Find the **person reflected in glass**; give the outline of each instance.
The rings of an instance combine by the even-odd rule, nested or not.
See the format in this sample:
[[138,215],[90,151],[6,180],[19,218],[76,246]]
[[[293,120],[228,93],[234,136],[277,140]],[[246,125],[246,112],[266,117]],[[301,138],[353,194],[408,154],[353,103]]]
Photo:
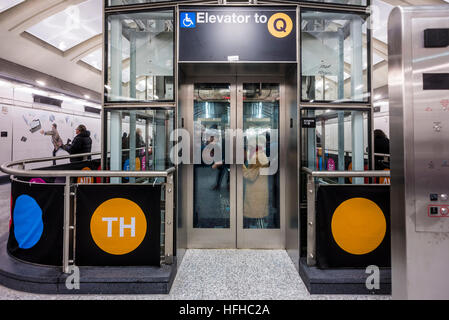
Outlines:
[[252,145],[249,142],[247,149],[244,154],[243,174],[244,182],[244,207],[243,211],[245,228],[266,228],[265,218],[269,215],[268,175],[261,175],[261,169],[264,168],[269,167],[269,162],[266,154],[264,150],[264,146],[260,144]]
[[[219,190],[221,186],[223,177],[227,174],[227,183],[229,186],[229,173],[228,171],[229,165],[225,163],[224,155],[226,154],[224,149],[225,143],[223,137],[221,143],[216,139],[214,134],[209,141],[209,144],[212,143],[216,145],[216,147],[212,149],[211,154],[214,160],[215,159],[214,152],[217,151],[221,151],[221,159],[218,161],[214,161],[212,165],[212,169],[218,170],[215,183],[212,187],[212,190]],[[216,130],[218,129],[217,125],[213,125],[210,129]]]

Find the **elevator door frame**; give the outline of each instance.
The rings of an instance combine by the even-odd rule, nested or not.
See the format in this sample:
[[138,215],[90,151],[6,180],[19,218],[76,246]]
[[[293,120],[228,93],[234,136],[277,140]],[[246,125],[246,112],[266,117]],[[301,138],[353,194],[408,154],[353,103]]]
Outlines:
[[[230,164],[230,228],[225,229],[217,228],[193,228],[194,190],[194,164],[187,165],[182,189],[186,190],[188,208],[187,209],[187,248],[196,248],[265,249],[285,249],[286,226],[285,215],[285,187],[286,183],[285,170],[287,151],[285,146],[286,130],[285,86],[284,77],[274,76],[218,76],[216,77],[189,77],[185,82],[187,89],[185,120],[186,128],[190,134],[190,155],[193,160],[194,88],[195,83],[206,83],[229,84],[231,89],[230,124],[231,129],[243,129],[243,83],[279,83],[280,96],[279,107],[279,160],[278,164],[279,176],[279,213],[280,225],[279,229],[243,229],[243,186],[242,165]],[[235,150],[236,142],[234,137],[233,146],[233,162],[235,162]]]

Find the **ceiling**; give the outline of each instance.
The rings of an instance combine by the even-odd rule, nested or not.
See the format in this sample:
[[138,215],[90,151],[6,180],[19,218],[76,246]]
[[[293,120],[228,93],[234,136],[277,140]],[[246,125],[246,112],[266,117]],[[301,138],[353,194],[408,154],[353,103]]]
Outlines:
[[[102,78],[101,74],[102,62],[102,0],[0,0],[0,58],[10,61],[72,83],[102,93]],[[374,69],[373,88],[384,87],[387,83],[387,20],[390,12],[395,5],[418,5],[441,4],[449,2],[449,0],[372,0],[373,37],[372,41]]]

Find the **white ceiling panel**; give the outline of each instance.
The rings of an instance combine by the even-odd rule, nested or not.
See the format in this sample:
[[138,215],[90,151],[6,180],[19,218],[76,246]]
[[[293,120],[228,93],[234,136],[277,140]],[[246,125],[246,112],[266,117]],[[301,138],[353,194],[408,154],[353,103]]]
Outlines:
[[0,12],[6,11],[8,9],[15,6],[20,3],[26,1],[24,0],[0,0]]
[[90,38],[101,33],[102,29],[101,20],[102,22],[102,2],[97,0],[88,0],[78,5],[69,7],[65,10],[47,18],[27,30],[28,32],[44,41],[61,50],[65,51]]
[[87,55],[83,58],[81,60],[86,63],[97,69],[101,71],[102,69],[102,49],[100,48]]

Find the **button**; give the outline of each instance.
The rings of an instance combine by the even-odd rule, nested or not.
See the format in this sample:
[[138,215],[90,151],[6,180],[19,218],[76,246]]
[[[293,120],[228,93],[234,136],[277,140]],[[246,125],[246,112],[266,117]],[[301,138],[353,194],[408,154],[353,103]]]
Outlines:
[[441,194],[440,197],[441,201],[447,201],[448,199],[448,195],[446,194]]
[[447,207],[442,207],[441,210],[440,209],[442,215],[447,215],[449,211]]
[[430,207],[430,214],[435,215],[439,214],[438,213],[438,207]]
[[430,194],[430,201],[438,201],[438,194]]

